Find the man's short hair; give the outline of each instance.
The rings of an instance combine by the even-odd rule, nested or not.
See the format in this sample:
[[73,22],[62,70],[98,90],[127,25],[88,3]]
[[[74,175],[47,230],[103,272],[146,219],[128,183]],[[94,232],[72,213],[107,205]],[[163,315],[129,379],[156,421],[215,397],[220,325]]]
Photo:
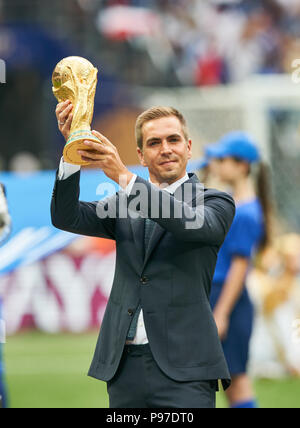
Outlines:
[[178,118],[178,119],[182,125],[183,132],[185,137],[188,142],[189,136],[186,119],[184,117],[178,110],[172,107],[164,107],[160,106],[158,107],[153,107],[142,113],[137,119],[136,124],[135,131],[137,146],[143,151],[143,127],[146,123],[150,121],[155,120],[166,117],[170,117],[174,116]]

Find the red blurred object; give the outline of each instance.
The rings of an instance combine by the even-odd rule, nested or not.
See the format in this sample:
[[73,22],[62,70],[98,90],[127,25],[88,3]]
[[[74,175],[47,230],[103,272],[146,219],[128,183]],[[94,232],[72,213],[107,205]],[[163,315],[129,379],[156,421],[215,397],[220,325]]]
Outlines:
[[98,21],[98,29],[107,38],[118,41],[123,41],[142,36],[151,36],[157,34],[161,26],[161,22],[158,14],[149,9],[126,6],[113,6],[107,8],[99,14]]
[[102,239],[90,237],[86,238],[87,248],[88,251],[100,253],[104,255],[108,254],[115,251],[116,249],[116,245],[115,241],[106,239]]
[[222,58],[215,54],[210,52],[199,60],[198,65],[195,76],[195,84],[198,86],[209,86],[221,84],[222,80],[223,64]]

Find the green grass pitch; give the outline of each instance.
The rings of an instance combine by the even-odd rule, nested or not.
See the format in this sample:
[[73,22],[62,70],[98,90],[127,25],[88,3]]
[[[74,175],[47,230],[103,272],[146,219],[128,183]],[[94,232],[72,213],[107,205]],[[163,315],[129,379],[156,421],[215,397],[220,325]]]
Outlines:
[[[36,332],[31,332],[7,338],[4,348],[7,381],[9,389],[9,399],[11,408],[108,408],[108,399],[105,383],[87,377],[87,372],[91,361],[97,338],[97,332],[80,335],[65,334],[57,335],[49,335]],[[300,408],[300,379],[284,379],[282,380],[255,380],[255,387],[260,407],[265,408]],[[219,393],[217,401],[219,409],[227,406],[223,393]]]

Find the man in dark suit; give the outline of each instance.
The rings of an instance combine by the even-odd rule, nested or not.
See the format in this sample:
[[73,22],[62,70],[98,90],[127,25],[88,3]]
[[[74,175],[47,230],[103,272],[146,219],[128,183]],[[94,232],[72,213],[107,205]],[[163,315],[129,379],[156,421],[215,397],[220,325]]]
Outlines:
[[[188,136],[185,119],[176,109],[161,107],[148,110],[139,117],[136,125],[137,151],[142,165],[149,168],[150,180],[145,180],[132,174],[122,162],[116,148],[107,138],[95,131],[102,144],[86,143],[88,149],[80,152],[83,159],[102,169],[109,178],[120,184],[121,191],[99,202],[88,203],[79,201],[80,167],[66,164],[62,159],[55,184],[51,206],[52,222],[56,227],[74,233],[116,240],[117,249],[115,274],[110,296],[89,375],[107,382],[111,408],[214,408],[219,378],[223,383],[224,389],[230,385],[230,378],[210,306],[209,301],[210,290],[218,253],[234,218],[235,206],[232,198],[225,193],[214,190],[203,189],[195,174],[187,174],[186,167],[191,155],[192,143]],[[56,113],[61,132],[67,139],[72,118],[72,106],[68,102],[58,105]]]

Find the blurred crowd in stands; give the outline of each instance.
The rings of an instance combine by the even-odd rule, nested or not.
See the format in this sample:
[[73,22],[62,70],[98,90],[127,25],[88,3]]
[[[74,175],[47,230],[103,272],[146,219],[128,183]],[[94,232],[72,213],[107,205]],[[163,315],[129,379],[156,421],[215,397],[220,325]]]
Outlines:
[[49,4],[42,4],[36,0],[16,0],[12,2],[0,0],[0,21],[20,21],[33,22],[49,29],[62,39],[83,45],[87,54],[95,53],[107,71],[115,73],[129,83],[141,85],[169,86],[188,85],[194,86],[211,85],[240,81],[255,73],[282,73],[291,71],[291,64],[294,59],[299,57],[300,43],[300,0],[67,0],[63,2],[54,0]]
[[[154,64],[162,71],[163,83],[190,85],[213,85],[243,80],[253,73],[282,73],[290,71],[292,60],[296,58],[300,49],[300,2],[295,0],[147,0],[109,0],[105,2],[107,7],[122,5],[118,12],[125,17],[125,7],[150,7],[156,15],[157,20],[153,19],[147,23],[146,18],[144,28],[148,27],[147,36],[152,22],[153,30],[151,40],[144,43],[147,51]],[[132,40],[132,35],[128,32],[128,38]],[[135,48],[141,48],[139,43]]]
[[[37,0],[0,0],[0,57],[8,60],[7,85],[1,85],[0,116],[7,118],[1,123],[3,147],[0,169],[19,170],[20,165],[28,164],[25,169],[39,169],[37,162],[44,169],[55,168],[64,142],[58,141],[56,123],[53,116],[55,102],[52,96],[50,78],[56,61],[63,56],[76,53],[91,59],[99,68],[101,85],[96,97],[95,118],[123,104],[116,99],[116,82],[127,83],[131,87],[137,86],[165,87],[214,85],[242,81],[255,73],[290,73],[292,61],[300,56],[300,0],[71,0],[44,2]],[[22,47],[17,47],[11,57],[8,51],[23,43]],[[38,155],[38,159],[28,159],[30,154]],[[125,97],[124,105],[129,106],[130,102]],[[13,134],[14,144],[8,144]],[[40,43],[42,33],[46,40]],[[24,164],[23,154],[27,158]]]

